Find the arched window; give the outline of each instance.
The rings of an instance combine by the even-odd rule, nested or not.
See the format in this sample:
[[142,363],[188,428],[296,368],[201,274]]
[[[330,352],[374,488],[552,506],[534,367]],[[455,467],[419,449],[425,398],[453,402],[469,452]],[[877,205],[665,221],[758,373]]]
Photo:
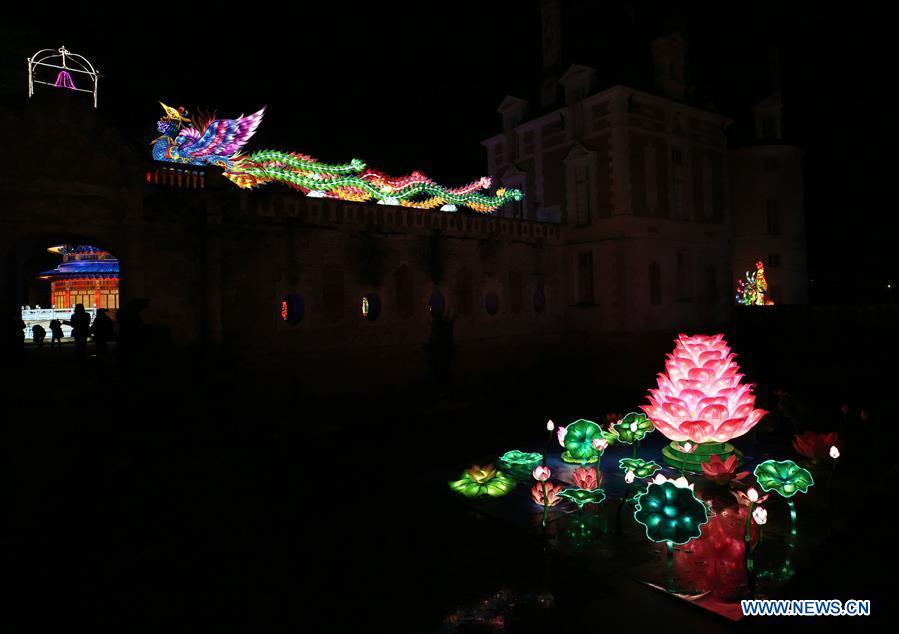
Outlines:
[[499,307],[499,299],[497,293],[493,291],[491,291],[486,294],[484,302],[486,312],[491,316],[495,315],[498,311]]
[[413,279],[411,270],[407,265],[402,265],[395,271],[396,298],[397,314],[403,318],[408,318],[412,316],[414,307],[413,291]]
[[325,267],[323,272],[322,301],[325,319],[330,322],[335,322],[342,318],[344,307],[344,275],[342,269],[336,265],[331,264]]
[[537,314],[542,314],[545,312],[546,304],[546,296],[544,291],[542,287],[538,287],[534,294],[533,302],[534,304],[534,312]]
[[443,317],[446,311],[446,304],[444,296],[439,290],[435,290],[430,296],[428,304],[429,311],[434,318],[439,319]]
[[381,311],[381,305],[379,296],[375,293],[368,293],[362,298],[361,309],[362,316],[365,320],[372,321],[377,320]]
[[653,262],[649,266],[649,289],[650,303],[653,307],[661,304],[661,275],[659,263]]
[[514,314],[520,313],[522,309],[522,305],[523,301],[522,296],[522,274],[518,271],[511,271],[509,274],[509,305],[510,311]]
[[304,316],[305,310],[304,300],[299,294],[291,293],[284,297],[281,302],[280,311],[281,319],[291,325],[295,325],[301,322]]
[[709,303],[717,303],[719,299],[718,285],[717,278],[717,273],[715,268],[712,264],[706,267],[705,275],[706,279],[706,298]]

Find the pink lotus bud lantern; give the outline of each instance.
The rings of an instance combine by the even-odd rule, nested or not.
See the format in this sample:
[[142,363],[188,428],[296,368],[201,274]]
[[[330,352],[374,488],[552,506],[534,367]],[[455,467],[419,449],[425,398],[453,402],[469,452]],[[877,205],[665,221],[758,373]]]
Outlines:
[[[658,374],[658,389],[649,390],[649,404],[641,407],[657,429],[673,442],[663,450],[663,457],[670,466],[695,472],[701,472],[701,463],[709,461],[714,454],[724,461],[730,455],[742,456],[729,441],[747,433],[767,412],[755,408],[755,397],[748,383],[742,383],[743,376],[734,360],[736,355],[731,352],[722,335],[702,335],[688,336],[681,333],[676,340],[674,351],[667,356],[665,373]],[[682,449],[685,442],[697,444],[697,449],[690,454]]]

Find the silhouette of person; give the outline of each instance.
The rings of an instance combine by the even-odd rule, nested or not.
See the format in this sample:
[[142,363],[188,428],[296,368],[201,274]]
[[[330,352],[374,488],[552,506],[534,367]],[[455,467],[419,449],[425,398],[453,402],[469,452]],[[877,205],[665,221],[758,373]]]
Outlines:
[[116,320],[119,330],[117,352],[121,364],[128,369],[135,369],[136,362],[142,351],[145,336],[144,325],[139,313],[149,304],[149,300],[141,298],[134,298],[116,312]]
[[72,326],[72,335],[75,341],[75,346],[76,358],[80,360],[85,358],[87,339],[90,333],[90,316],[85,310],[83,304],[79,303],[75,307],[74,311],[70,317],[70,319],[67,323]]
[[46,330],[39,324],[35,324],[32,328],[32,335],[33,341],[38,348],[42,347],[46,334]]
[[57,319],[50,320],[49,326],[51,333],[51,340],[50,347],[52,348],[55,341],[61,348],[61,340],[63,336],[63,331],[61,322]]
[[18,316],[10,325],[12,326],[11,330],[14,335],[15,343],[15,353],[20,354],[24,353],[25,332],[26,326],[25,322]]
[[107,342],[112,338],[113,332],[113,324],[112,320],[107,314],[107,309],[98,309],[97,314],[90,329],[95,343],[98,357],[105,357],[107,353]]

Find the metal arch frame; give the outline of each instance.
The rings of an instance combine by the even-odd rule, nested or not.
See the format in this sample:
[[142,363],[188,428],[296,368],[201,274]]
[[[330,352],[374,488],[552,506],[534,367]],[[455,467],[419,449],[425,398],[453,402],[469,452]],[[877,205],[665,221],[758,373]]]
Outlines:
[[[100,73],[84,56],[69,52],[64,45],[57,50],[49,49],[41,49],[28,58],[28,97],[33,97],[35,84],[54,86],[52,83],[35,79],[34,74],[34,69],[39,66],[87,75],[91,79],[93,86],[92,90],[74,87],[68,90],[93,94],[93,104],[96,109],[98,102],[98,82]],[[48,62],[53,59],[61,59],[61,65]],[[78,66],[71,66],[67,64],[74,64]]]

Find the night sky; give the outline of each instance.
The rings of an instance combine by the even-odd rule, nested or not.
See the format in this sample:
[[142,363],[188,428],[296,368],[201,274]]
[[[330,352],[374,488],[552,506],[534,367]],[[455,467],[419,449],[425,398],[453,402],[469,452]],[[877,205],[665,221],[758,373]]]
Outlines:
[[[156,101],[233,116],[267,106],[267,114],[251,146],[300,151],[334,162],[356,157],[393,174],[419,169],[446,183],[468,182],[485,171],[486,159],[480,141],[500,131],[496,107],[506,93],[530,97],[539,85],[540,61],[539,9],[531,2],[379,4],[322,3],[322,7],[282,12],[273,4],[265,10],[216,12],[215,8],[168,4],[146,5],[144,18],[91,13],[91,19],[57,12],[45,20],[7,18],[0,28],[0,100],[13,106],[25,99],[25,58],[37,49],[62,45],[91,59],[101,71],[100,109],[136,147],[149,146],[161,110]],[[647,67],[650,39],[675,25],[685,33],[690,47],[689,74],[698,96],[738,122],[731,129],[733,145],[743,141],[751,105],[765,96],[769,81],[767,51],[776,50],[780,66],[787,141],[807,147],[806,208],[813,302],[841,301],[884,301],[887,281],[899,282],[899,261],[886,226],[895,211],[887,155],[895,105],[888,96],[895,71],[889,67],[887,18],[814,3],[757,2],[740,6],[743,12],[725,12],[720,3],[693,3],[674,10],[671,3],[573,3],[575,11],[589,8],[597,18],[582,22],[577,34],[562,32],[563,54],[590,50],[593,41],[598,59],[575,60],[602,69],[601,88],[621,78],[611,69]]]

